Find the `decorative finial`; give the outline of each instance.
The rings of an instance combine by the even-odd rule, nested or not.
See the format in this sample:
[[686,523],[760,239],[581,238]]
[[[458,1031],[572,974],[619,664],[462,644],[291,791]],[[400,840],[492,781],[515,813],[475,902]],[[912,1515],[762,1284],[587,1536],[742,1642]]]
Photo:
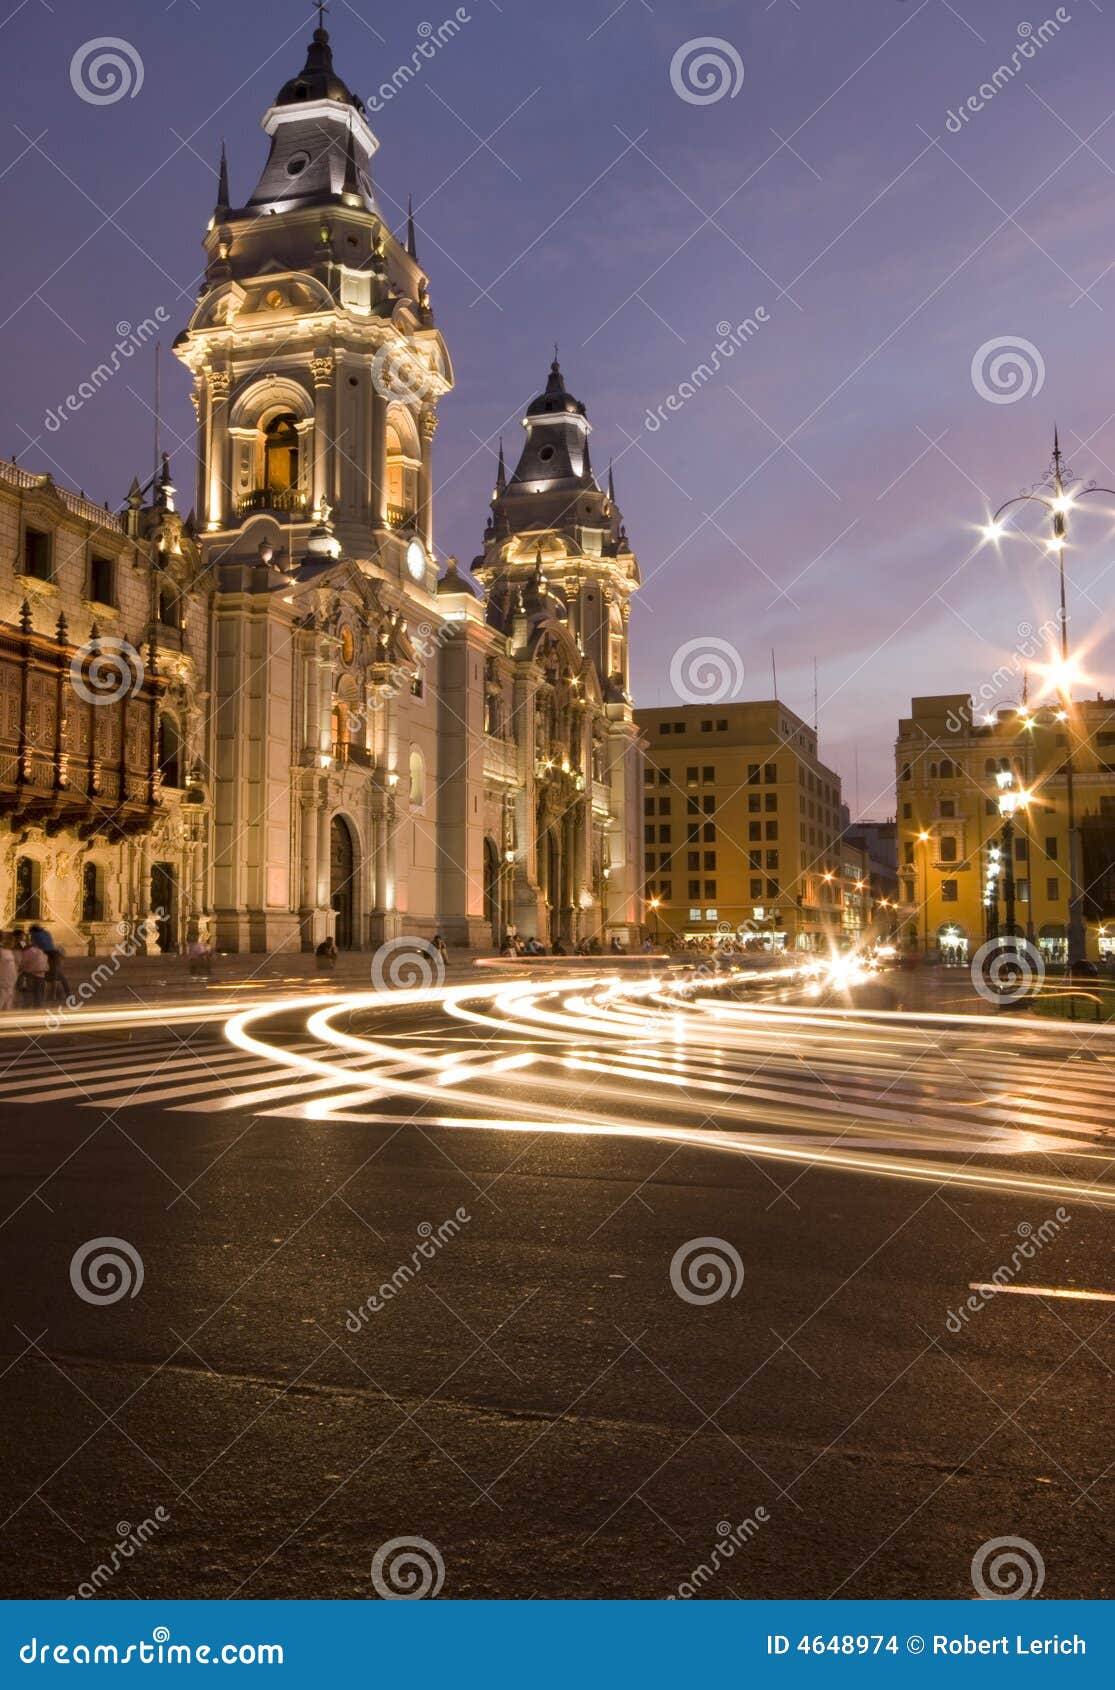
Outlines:
[[612,459],[609,461],[608,482],[608,495],[610,503],[615,504],[615,489],[613,467]]
[[499,443],[496,489],[497,495],[501,494],[505,491],[507,482],[503,442],[501,437]]
[[409,256],[417,260],[415,227],[413,213],[413,203],[412,196],[408,194],[407,237],[406,248]]
[[318,22],[317,27],[319,31],[324,33],[324,14],[329,10],[329,6],[325,2],[325,0],[311,0],[318,14]]

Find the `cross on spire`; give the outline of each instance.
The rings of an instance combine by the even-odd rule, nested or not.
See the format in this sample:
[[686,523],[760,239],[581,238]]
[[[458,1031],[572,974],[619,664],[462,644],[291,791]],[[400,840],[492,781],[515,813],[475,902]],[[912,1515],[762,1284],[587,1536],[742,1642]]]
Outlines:
[[318,14],[318,29],[324,29],[324,14],[330,9],[325,0],[311,0]]

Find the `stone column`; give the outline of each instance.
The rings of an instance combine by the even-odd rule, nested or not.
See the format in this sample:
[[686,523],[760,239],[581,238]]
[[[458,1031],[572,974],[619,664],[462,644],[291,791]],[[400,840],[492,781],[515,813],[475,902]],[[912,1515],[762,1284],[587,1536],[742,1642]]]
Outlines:
[[210,416],[208,472],[208,522],[210,529],[224,529],[228,524],[229,507],[228,486],[228,402],[231,386],[230,371],[214,369],[208,373]]
[[312,489],[314,511],[320,515],[324,501],[330,502],[331,479],[330,467],[334,453],[333,440],[333,384],[335,367],[334,360],[327,352],[319,351],[310,360],[314,391],[314,457]]
[[316,903],[319,908],[327,909],[331,907],[330,869],[330,822],[329,807],[327,795],[323,793],[317,813],[317,890]]
[[432,446],[439,419],[431,409],[422,413],[420,420],[420,446],[421,456],[418,483],[418,531],[428,550],[432,552],[433,540],[432,485]]
[[317,847],[318,841],[317,812],[312,795],[302,799],[301,853],[302,857],[302,882],[301,899],[303,910],[309,912],[317,907],[318,867]]
[[373,526],[382,526],[386,519],[386,425],[387,401],[376,389],[374,381],[369,383],[371,411],[370,496],[370,518]]

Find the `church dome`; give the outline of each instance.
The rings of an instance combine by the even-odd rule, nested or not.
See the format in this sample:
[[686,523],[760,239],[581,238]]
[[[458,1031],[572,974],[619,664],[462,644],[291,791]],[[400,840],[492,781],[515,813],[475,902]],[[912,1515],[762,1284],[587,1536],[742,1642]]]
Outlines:
[[327,100],[351,106],[363,115],[364,109],[362,101],[352,93],[334,70],[332,52],[327,31],[321,26],[314,31],[313,39],[308,48],[306,62],[300,74],[286,82],[276,98],[275,105],[284,106]]
[[553,361],[545,390],[527,406],[526,417],[566,414],[576,416],[585,416],[586,406],[567,392],[557,357]]

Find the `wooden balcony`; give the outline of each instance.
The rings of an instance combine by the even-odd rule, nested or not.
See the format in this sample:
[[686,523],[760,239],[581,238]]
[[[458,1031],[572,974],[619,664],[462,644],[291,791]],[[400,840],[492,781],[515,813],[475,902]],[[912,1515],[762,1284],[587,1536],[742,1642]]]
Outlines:
[[127,677],[123,690],[115,680],[100,689],[74,683],[74,672],[81,674],[79,650],[66,641],[64,618],[54,638],[32,631],[27,613],[20,628],[0,624],[0,812],[14,828],[36,824],[52,835],[71,828],[83,839],[98,836],[118,838],[148,831],[162,811],[157,752],[158,702],[168,683],[139,669]]

